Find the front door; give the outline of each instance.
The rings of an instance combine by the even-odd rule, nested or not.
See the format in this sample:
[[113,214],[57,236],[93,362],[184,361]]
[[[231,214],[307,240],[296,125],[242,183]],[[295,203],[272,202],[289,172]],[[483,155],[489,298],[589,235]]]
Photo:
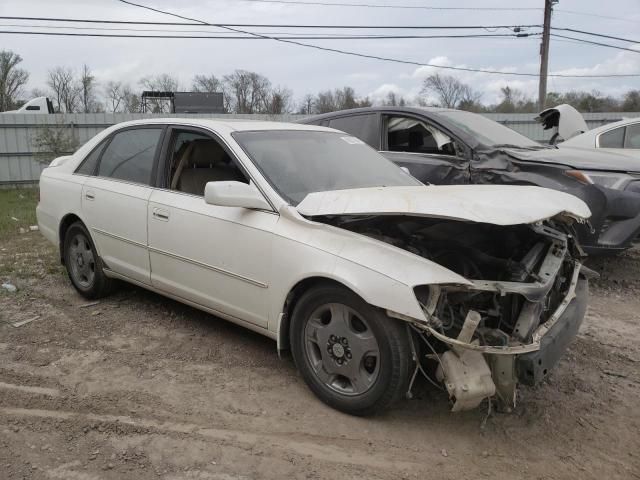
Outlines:
[[416,117],[399,114],[383,116],[382,126],[383,132],[383,155],[401,167],[407,168],[413,176],[422,182],[440,185],[463,184],[469,183],[469,171],[470,163],[467,157],[466,151],[462,145],[440,128],[426,121]]
[[206,183],[210,181],[240,181],[248,183],[247,177],[229,150],[211,135],[191,130],[174,129],[166,158],[166,188],[152,191],[148,209],[149,248],[151,264],[151,280],[154,287],[246,322],[266,328],[268,324],[268,288],[270,284],[272,232],[279,218],[275,212],[232,207],[222,207],[205,203],[203,194]]

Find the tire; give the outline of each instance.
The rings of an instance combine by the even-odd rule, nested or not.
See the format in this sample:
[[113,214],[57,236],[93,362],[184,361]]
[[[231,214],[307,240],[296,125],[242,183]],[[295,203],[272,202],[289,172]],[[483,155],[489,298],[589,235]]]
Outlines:
[[409,379],[410,351],[405,329],[400,321],[387,317],[382,311],[370,305],[350,290],[337,285],[323,284],[306,292],[297,303],[293,312],[290,333],[290,347],[295,364],[310,389],[326,404],[345,413],[362,416],[375,414],[387,408],[406,394]]
[[64,262],[69,278],[75,289],[84,297],[91,300],[101,298],[108,295],[113,289],[114,281],[106,276],[103,271],[102,262],[96,251],[95,246],[85,226],[79,222],[75,222],[65,232],[63,254]]

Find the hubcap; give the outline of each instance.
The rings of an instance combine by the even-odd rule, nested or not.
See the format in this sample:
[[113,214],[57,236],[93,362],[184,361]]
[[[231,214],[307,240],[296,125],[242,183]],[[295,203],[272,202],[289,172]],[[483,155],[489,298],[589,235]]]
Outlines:
[[69,247],[68,260],[69,258],[69,270],[72,277],[75,282],[84,288],[88,288],[92,286],[95,276],[95,261],[92,248],[86,236],[78,232],[71,240]]
[[307,359],[318,379],[334,391],[346,395],[357,395],[366,392],[374,385],[379,373],[380,353],[377,341],[366,319],[344,304],[332,303],[321,306],[312,313],[305,327],[305,351]]

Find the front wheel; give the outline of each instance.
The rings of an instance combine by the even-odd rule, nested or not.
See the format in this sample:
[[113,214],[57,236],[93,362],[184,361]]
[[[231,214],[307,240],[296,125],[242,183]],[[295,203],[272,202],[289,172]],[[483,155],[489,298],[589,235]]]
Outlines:
[[103,297],[111,292],[114,282],[104,274],[101,261],[97,253],[88,231],[82,223],[76,222],[69,227],[65,234],[64,243],[64,262],[69,277],[73,285],[80,294],[88,299],[95,299]]
[[406,392],[409,373],[410,354],[406,331],[399,321],[390,318],[346,288],[328,284],[311,289],[302,296],[293,311],[290,339],[293,358],[306,383],[321,400],[330,406],[346,413],[357,415],[369,415],[381,411],[403,396]]

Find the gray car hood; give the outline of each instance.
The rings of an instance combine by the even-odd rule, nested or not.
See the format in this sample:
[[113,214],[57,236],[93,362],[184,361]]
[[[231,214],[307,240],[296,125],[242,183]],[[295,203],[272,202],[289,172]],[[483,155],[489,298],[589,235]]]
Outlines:
[[517,159],[535,162],[558,164],[568,166],[575,169],[612,171],[623,172],[640,172],[640,164],[635,160],[626,155],[598,150],[599,149],[572,147],[567,146],[560,148],[543,148],[534,150],[511,148],[501,148],[502,151]]
[[590,218],[591,213],[586,204],[575,196],[554,190],[530,186],[472,185],[443,186],[377,187],[309,193],[296,208],[300,214],[310,217],[332,215],[406,215],[459,220],[500,225],[530,224],[560,215],[564,215],[580,221]]

